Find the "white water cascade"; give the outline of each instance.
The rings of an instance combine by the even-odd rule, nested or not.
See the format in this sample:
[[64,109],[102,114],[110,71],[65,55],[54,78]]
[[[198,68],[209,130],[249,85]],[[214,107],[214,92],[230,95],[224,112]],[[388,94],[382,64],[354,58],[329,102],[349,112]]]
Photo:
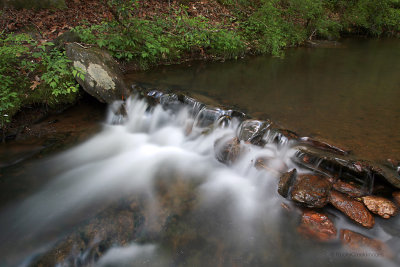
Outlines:
[[[281,203],[292,204],[277,193],[278,175],[296,166],[290,159],[295,152],[289,142],[277,144],[267,140],[263,148],[241,141],[241,154],[232,164],[224,164],[216,159],[215,152],[218,141],[228,140],[237,135],[240,120],[230,118],[222,124],[220,120],[206,126],[200,107],[165,110],[161,105],[149,106],[145,100],[133,97],[125,105],[126,115],[120,115],[121,102],[112,106],[102,130],[88,141],[76,147],[39,164],[52,179],[38,191],[0,212],[0,266],[29,266],[68,236],[79,227],[91,221],[96,215],[126,199],[132,204],[134,198],[140,200],[144,221],[132,239],[121,242],[117,239],[96,258],[88,258],[92,248],[101,241],[101,229],[84,251],[70,252],[70,260],[63,258],[56,266],[283,266],[308,266],[311,261],[329,266],[345,263],[367,266],[391,265],[391,262],[378,257],[358,258],[335,257],[334,253],[344,250],[336,243],[320,246],[303,240],[296,235],[296,211],[291,214],[281,207]],[[267,168],[258,169],[254,166],[257,158],[270,158]],[[385,231],[378,227],[374,231],[383,239],[390,237]],[[337,222],[351,228],[349,221],[338,216]]]

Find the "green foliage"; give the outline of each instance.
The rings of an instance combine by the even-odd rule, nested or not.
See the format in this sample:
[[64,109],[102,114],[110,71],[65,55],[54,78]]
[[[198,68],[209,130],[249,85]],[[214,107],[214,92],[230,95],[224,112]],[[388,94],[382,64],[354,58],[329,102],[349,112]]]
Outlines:
[[308,38],[311,39],[317,37],[329,37],[338,36],[340,25],[329,17],[326,2],[317,0],[261,0],[258,6],[254,7],[254,11],[247,17],[242,17],[241,26],[247,37],[253,44],[257,52],[262,53],[271,53],[279,56],[283,48],[300,44]]
[[[17,92],[13,89],[17,84],[27,85],[28,81],[25,75],[20,75],[21,72],[25,72],[31,69],[29,62],[23,59],[29,53],[29,45],[33,43],[33,40],[27,35],[22,34],[18,35],[10,35],[0,38],[0,127],[3,128],[7,122],[9,122],[12,116],[18,109],[20,104]],[[23,64],[18,65],[22,60]]]
[[134,60],[140,64],[142,68],[162,62],[174,61],[185,56],[195,58],[197,54],[203,57],[236,58],[244,53],[247,47],[258,53],[270,53],[281,56],[283,48],[300,45],[308,40],[319,39],[334,39],[339,37],[341,32],[348,31],[361,30],[368,34],[377,35],[384,33],[394,35],[400,33],[400,0],[384,0],[380,1],[370,0],[268,0],[217,0],[222,4],[227,5],[235,15],[231,20],[240,26],[236,28],[213,24],[206,18],[199,16],[195,17],[189,16],[184,6],[178,9],[172,9],[167,16],[150,20],[140,19],[136,16],[138,12],[138,0],[108,0],[108,4],[114,11],[115,21],[88,27],[79,27],[75,29],[80,35],[84,42],[107,48],[117,59]]
[[114,57],[128,61],[133,60],[139,63],[142,68],[146,68],[154,64],[173,61],[185,56],[198,54],[227,58],[234,58],[244,53],[245,46],[243,40],[236,32],[224,29],[222,25],[212,25],[205,17],[189,17],[184,7],[175,11],[172,15],[152,20],[139,19],[121,14],[119,21],[108,22],[100,25],[75,27],[74,31],[78,33],[83,42],[90,44],[94,44],[108,49]]
[[40,45],[27,34],[11,34],[0,37],[0,125],[3,129],[18,109],[23,105],[35,103],[44,103],[50,105],[60,102],[71,102],[75,97],[78,89],[78,85],[74,79],[74,75],[81,75],[81,73],[70,66],[70,61],[66,58],[65,53],[55,49],[51,49],[52,44],[50,42]]
[[75,80],[74,77],[78,75],[81,77],[80,72],[74,68],[71,69],[70,65],[71,61],[66,58],[65,51],[61,51],[54,49],[47,51],[46,46],[53,46],[53,43],[49,42],[42,45],[38,46],[39,51],[32,55],[37,58],[41,58],[41,62],[40,67],[43,73],[40,78],[43,82],[45,86],[51,87],[51,94],[55,96],[54,101],[58,102],[57,96],[61,95],[65,95],[78,92],[78,85]]
[[364,32],[366,34],[378,36],[383,34],[390,35],[398,35],[400,30],[400,0],[359,0],[355,1],[335,0],[330,0],[334,9],[341,14],[341,22],[345,29],[350,32],[355,30]]

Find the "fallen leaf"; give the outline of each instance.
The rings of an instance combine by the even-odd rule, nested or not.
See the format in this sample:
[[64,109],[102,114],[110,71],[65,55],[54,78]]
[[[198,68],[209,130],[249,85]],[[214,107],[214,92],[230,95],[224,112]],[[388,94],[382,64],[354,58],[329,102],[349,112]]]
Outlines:
[[32,85],[30,87],[31,90],[35,90],[36,89],[39,84],[40,86],[40,82],[36,81],[32,81]]

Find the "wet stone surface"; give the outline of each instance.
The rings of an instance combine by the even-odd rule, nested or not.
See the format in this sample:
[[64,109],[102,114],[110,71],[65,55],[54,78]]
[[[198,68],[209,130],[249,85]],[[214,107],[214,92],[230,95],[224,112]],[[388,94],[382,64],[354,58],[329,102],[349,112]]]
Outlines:
[[358,185],[353,182],[345,182],[341,180],[337,180],[333,185],[333,189],[334,189],[342,193],[346,194],[351,197],[361,197],[367,194],[366,193],[359,185]]
[[378,240],[370,238],[358,233],[343,228],[340,232],[340,239],[344,245],[354,251],[359,252],[366,252],[366,249],[373,252],[377,254],[377,256],[382,256],[390,258],[393,256],[391,250],[382,242]]
[[265,140],[264,142],[263,137],[267,130],[270,125],[270,123],[265,121],[253,120],[247,120],[242,122],[238,130],[238,138],[243,141],[248,142],[255,145],[261,146],[265,145]]
[[327,241],[331,240],[336,239],[337,233],[336,227],[330,219],[325,214],[321,213],[311,210],[307,210],[302,214],[301,223],[297,229],[300,234],[307,238],[314,239],[318,241]]
[[400,191],[395,191],[397,192],[393,192],[393,195],[392,193],[395,202],[396,202],[399,207],[400,205]]
[[203,108],[199,113],[196,118],[195,126],[201,128],[209,127],[213,125],[218,121],[220,117],[224,115],[224,111],[218,108]]
[[331,184],[328,179],[320,175],[312,174],[302,174],[297,176],[297,177],[291,192],[291,196],[292,200],[302,204],[310,208],[321,208],[327,204],[329,192]]
[[351,198],[339,192],[332,190],[329,196],[329,202],[335,207],[346,215],[351,219],[356,222],[367,228],[372,228],[375,223],[374,217],[372,215],[362,203]]
[[90,220],[87,224],[80,227],[75,231],[59,242],[54,248],[43,255],[35,262],[34,266],[89,266],[94,263],[112,246],[116,244],[123,245],[127,245],[135,236],[137,232],[136,227],[142,223],[141,215],[128,210],[115,210],[109,209],[98,216]]
[[236,137],[232,137],[234,138],[228,139],[222,138],[216,141],[214,145],[215,153],[216,157],[220,162],[228,164],[231,164],[236,161],[239,156],[240,156],[241,148],[240,142],[238,138]]
[[349,152],[341,148],[328,144],[328,143],[313,139],[309,137],[301,137],[298,142],[310,145],[319,149],[325,150],[331,152],[341,155],[345,155],[349,154]]
[[291,185],[292,187],[293,182],[295,179],[297,174],[297,170],[295,169],[292,170],[283,174],[280,178],[278,186],[278,193],[284,197],[288,197],[289,192]]
[[394,216],[397,212],[397,208],[395,204],[391,201],[385,198],[377,196],[366,196],[362,198],[363,202],[368,209],[375,214],[377,214],[382,217],[386,219],[388,219],[392,216]]

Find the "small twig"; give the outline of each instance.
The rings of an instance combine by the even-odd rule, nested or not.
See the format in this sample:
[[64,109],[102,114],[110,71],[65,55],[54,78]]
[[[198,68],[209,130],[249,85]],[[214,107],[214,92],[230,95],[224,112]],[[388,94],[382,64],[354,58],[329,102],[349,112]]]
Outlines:
[[314,30],[311,34],[308,39],[310,40],[308,41],[311,41],[313,37],[316,33],[316,29],[314,29]]
[[76,42],[73,42],[76,44],[85,49],[86,49],[90,47],[85,46],[80,43]]

